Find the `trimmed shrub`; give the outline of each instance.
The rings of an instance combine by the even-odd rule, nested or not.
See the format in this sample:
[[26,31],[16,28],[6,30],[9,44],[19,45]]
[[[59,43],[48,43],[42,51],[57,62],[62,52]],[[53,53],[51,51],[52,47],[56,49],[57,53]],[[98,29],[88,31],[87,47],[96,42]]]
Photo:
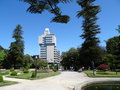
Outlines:
[[33,73],[32,71],[32,75],[31,78],[35,78],[36,76],[35,70]]
[[27,69],[23,69],[23,73],[29,73],[29,70]]
[[12,71],[10,75],[13,76],[17,76],[17,72],[16,71]]
[[98,66],[97,69],[100,70],[106,71],[110,69],[110,67],[109,66],[105,64],[102,64]]
[[53,68],[52,70],[55,72],[57,72],[57,69]]
[[15,71],[15,69],[10,69],[10,73],[11,72]]
[[0,75],[0,82],[3,82],[3,76]]

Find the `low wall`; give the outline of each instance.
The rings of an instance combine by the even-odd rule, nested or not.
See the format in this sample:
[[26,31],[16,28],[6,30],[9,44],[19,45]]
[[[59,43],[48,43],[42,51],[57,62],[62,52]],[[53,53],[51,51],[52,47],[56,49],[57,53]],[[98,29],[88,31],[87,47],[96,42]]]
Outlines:
[[75,84],[74,90],[82,90],[82,87],[92,84],[96,83],[109,82],[120,82],[120,78],[91,78],[91,80],[85,81],[76,85]]

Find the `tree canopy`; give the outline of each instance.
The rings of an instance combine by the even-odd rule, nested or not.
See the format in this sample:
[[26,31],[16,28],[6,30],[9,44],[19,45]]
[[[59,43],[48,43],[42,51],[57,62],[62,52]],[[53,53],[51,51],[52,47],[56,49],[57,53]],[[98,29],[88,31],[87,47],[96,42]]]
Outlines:
[[94,68],[94,64],[99,57],[100,59],[99,47],[98,42],[99,44],[99,40],[96,36],[99,32],[100,34],[100,30],[99,25],[96,24],[97,18],[98,20],[97,15],[100,11],[100,7],[98,5],[94,5],[94,1],[96,0],[77,0],[78,5],[80,5],[82,9],[83,10],[78,11],[77,17],[79,17],[77,18],[81,17],[83,18],[83,22],[82,26],[83,34],[81,36],[84,40],[85,38],[84,44],[83,42],[80,52],[80,54],[81,60],[82,58],[85,63],[86,61],[86,65],[84,66],[92,65]]
[[23,33],[21,25],[17,25],[13,32],[13,36],[12,36],[15,40],[16,41],[12,42],[9,48],[10,48],[9,51],[7,58],[7,60],[9,60],[11,67],[18,68],[22,66],[23,62],[24,48],[24,43],[22,35]]
[[36,14],[40,14],[44,12],[46,10],[52,14],[53,14],[56,16],[52,18],[51,22],[63,23],[67,23],[70,19],[70,17],[66,15],[62,15],[62,11],[61,10],[58,6],[59,3],[66,3],[72,0],[19,0],[27,3],[30,5],[27,10],[28,12]]

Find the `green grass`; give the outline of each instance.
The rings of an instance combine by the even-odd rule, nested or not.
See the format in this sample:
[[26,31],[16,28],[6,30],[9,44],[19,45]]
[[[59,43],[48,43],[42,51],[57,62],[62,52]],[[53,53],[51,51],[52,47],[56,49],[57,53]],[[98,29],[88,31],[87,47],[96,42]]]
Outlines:
[[87,70],[83,72],[86,73],[88,77],[120,77],[120,73],[119,71],[116,75],[116,72],[109,71],[103,72],[105,71],[96,71],[96,75],[93,75],[93,71],[91,70]]
[[0,71],[0,75],[5,75],[9,74],[9,70],[4,70],[6,71]]
[[28,73],[23,73],[19,75],[15,76],[7,76],[13,78],[26,79],[32,80],[45,78],[53,76],[61,74],[59,73],[61,72],[57,72],[45,73],[38,73],[36,78],[31,78],[32,74],[32,72]]
[[3,86],[15,84],[19,83],[18,82],[10,81],[2,81],[4,82],[0,82],[0,87]]

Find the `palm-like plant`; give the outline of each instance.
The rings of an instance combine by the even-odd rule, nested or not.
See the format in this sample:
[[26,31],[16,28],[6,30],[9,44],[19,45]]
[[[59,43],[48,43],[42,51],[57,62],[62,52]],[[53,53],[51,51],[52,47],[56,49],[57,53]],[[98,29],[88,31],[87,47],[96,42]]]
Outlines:
[[29,4],[30,4],[29,8],[26,10],[31,13],[35,13],[36,15],[36,13],[40,14],[44,12],[44,10],[46,10],[55,15],[54,19],[53,17],[51,21],[51,22],[64,23],[65,23],[69,22],[70,18],[70,17],[66,15],[62,15],[62,13],[59,7],[58,6],[59,3],[66,3],[72,0],[19,0],[25,2]]

